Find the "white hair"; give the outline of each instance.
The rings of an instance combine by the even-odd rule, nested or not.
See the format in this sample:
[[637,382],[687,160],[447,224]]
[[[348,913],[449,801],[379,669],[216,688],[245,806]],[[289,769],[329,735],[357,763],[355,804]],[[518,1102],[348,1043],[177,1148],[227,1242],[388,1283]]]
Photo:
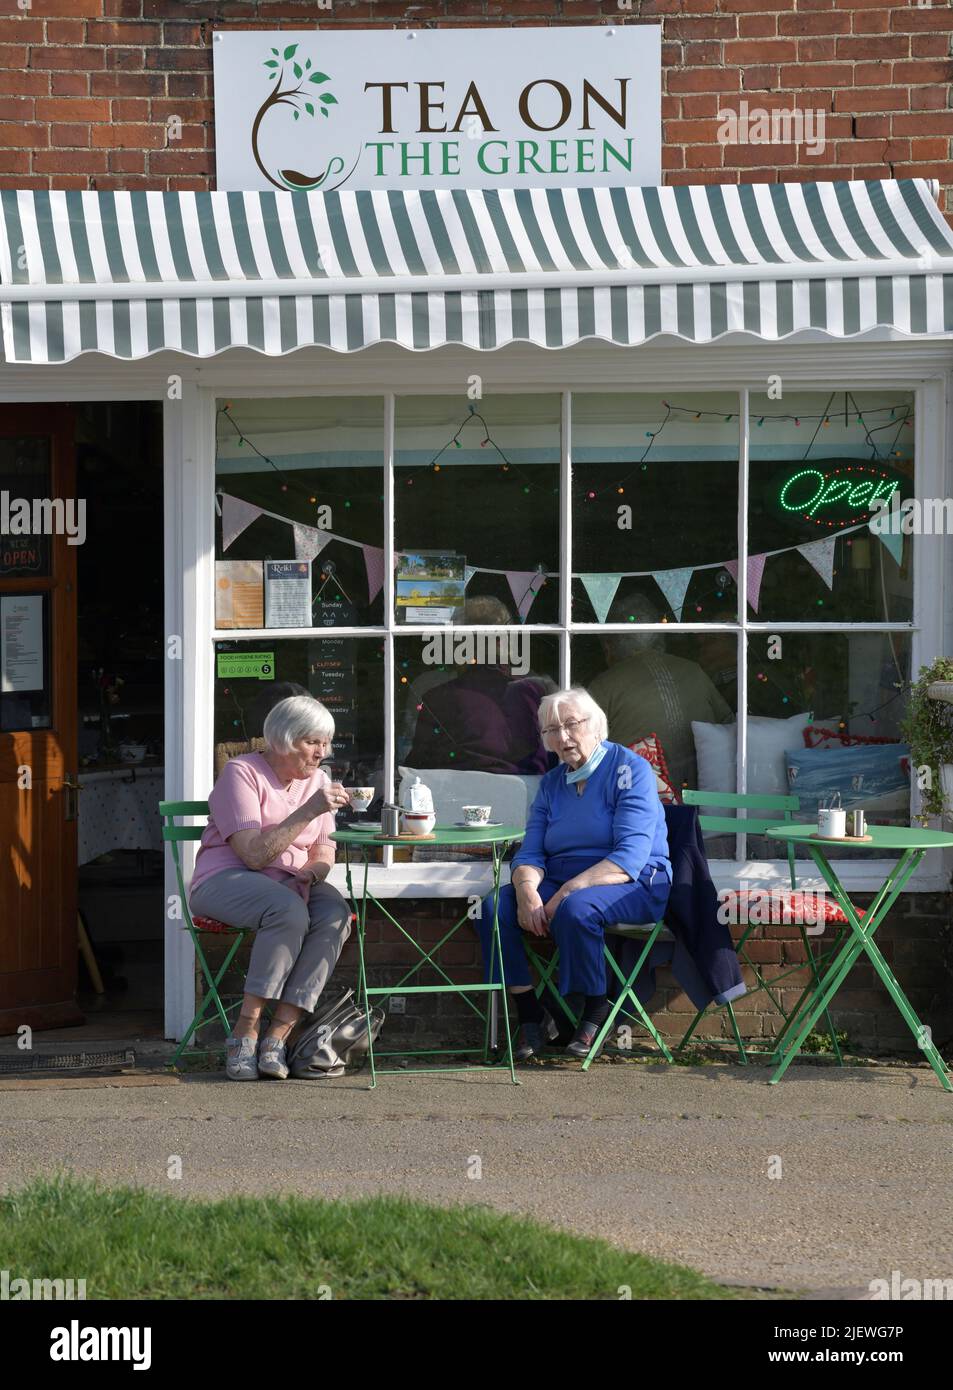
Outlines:
[[334,732],[334,720],[327,708],[318,700],[308,695],[301,695],[287,698],[278,702],[271,710],[265,719],[262,732],[267,747],[274,752],[283,755],[290,753],[295,745],[306,737],[332,739]]
[[581,687],[574,687],[569,689],[559,690],[544,696],[539,705],[538,718],[541,729],[545,728],[556,715],[556,722],[561,722],[559,711],[561,706],[572,706],[582,716],[589,719],[589,732],[593,734],[598,743],[608,738],[608,726],[606,714],[587,691]]

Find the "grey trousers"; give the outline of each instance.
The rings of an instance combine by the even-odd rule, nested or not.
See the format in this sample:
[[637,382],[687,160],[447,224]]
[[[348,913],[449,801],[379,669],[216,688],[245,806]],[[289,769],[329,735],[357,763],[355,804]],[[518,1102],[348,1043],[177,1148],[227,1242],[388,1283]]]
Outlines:
[[193,914],[208,916],[235,927],[254,928],[255,934],[244,992],[293,1005],[312,1012],[334,969],[350,930],[350,906],[337,889],[326,883],[317,883],[311,888],[307,904],[299,893],[261,872],[245,869],[226,869],[205,880],[189,897]]

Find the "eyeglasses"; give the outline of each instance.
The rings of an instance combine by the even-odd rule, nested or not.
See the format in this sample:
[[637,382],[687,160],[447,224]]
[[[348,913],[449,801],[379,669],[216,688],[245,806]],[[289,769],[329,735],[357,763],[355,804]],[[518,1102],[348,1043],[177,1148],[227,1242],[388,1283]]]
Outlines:
[[588,722],[588,716],[580,719],[568,721],[564,724],[551,725],[543,728],[541,731],[544,736],[553,736],[564,730],[570,737],[574,737],[581,726]]

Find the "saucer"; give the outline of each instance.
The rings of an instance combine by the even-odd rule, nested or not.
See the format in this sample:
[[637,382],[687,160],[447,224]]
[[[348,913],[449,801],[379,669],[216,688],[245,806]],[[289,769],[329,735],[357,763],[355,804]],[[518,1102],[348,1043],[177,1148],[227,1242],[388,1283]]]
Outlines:
[[454,822],[454,828],[461,828],[471,830],[482,830],[490,828],[498,828],[504,824],[500,821],[487,821],[482,823],[460,822]]

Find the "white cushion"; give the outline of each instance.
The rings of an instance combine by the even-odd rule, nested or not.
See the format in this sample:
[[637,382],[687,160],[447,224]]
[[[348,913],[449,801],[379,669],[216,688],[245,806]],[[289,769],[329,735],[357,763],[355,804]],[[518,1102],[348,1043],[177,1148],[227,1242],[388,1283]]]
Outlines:
[[418,769],[399,767],[400,784],[398,798],[402,807],[409,800],[408,791],[416,776],[431,789],[438,826],[447,827],[464,820],[462,809],[463,805],[491,805],[491,819],[512,826],[524,827],[541,779],[538,775],[511,775],[449,769]]
[[[786,720],[752,715],[748,720],[747,791],[754,794],[784,795],[789,793],[784,752],[793,749],[803,750],[803,730],[811,720],[811,714],[806,712],[793,715]],[[695,742],[699,790],[730,792],[737,790],[737,767],[736,763],[737,723],[716,724],[692,721],[692,730]],[[702,813],[717,809],[700,807]]]

